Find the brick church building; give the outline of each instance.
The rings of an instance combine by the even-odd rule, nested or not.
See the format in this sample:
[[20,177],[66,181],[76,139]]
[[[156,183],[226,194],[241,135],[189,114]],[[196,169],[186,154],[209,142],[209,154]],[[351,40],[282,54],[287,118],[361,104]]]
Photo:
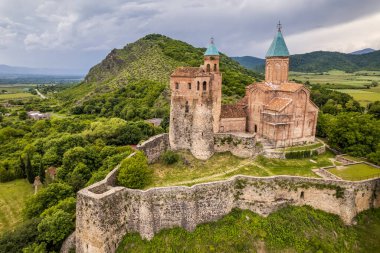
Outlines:
[[310,91],[303,85],[288,81],[289,63],[289,53],[279,25],[277,33],[266,55],[265,81],[251,84],[246,87],[246,96],[237,103],[232,105],[222,105],[222,74],[219,70],[219,53],[213,41],[211,41],[204,55],[204,64],[199,67],[181,67],[176,69],[170,77],[171,99],[169,138],[171,148],[175,150],[180,149],[189,149],[198,159],[207,159],[213,154],[214,138],[214,133],[242,132],[252,134],[252,138],[270,143],[276,147],[284,147],[314,142],[318,112],[318,108],[310,99]]

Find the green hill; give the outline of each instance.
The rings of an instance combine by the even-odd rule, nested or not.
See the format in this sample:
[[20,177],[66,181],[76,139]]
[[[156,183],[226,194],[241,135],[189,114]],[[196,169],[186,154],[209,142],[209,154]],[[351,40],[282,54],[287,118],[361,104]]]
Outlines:
[[[75,105],[72,111],[77,114],[99,114],[103,116],[116,116],[127,119],[131,119],[155,117],[162,117],[168,111],[169,91],[168,93],[169,76],[176,67],[183,66],[199,66],[203,61],[204,48],[196,48],[184,42],[161,35],[150,34],[120,49],[113,49],[102,62],[92,67],[82,83],[63,92],[60,96],[67,103],[68,107]],[[225,103],[243,96],[245,92],[245,86],[263,77],[261,75],[246,69],[230,58],[221,53],[221,70],[223,74],[223,92]]]
[[[348,72],[363,70],[380,70],[380,50],[369,53],[358,55],[335,52],[318,51],[304,54],[290,55],[290,70],[298,72],[326,72],[332,70],[340,70]],[[247,68],[260,71],[264,70],[263,66],[264,62],[260,62],[260,58],[247,56],[243,57],[234,57],[235,60]]]

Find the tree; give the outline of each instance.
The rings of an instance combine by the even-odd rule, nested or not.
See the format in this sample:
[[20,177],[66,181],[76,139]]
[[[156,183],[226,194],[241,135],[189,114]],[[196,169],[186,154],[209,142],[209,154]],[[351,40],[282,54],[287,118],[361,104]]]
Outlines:
[[38,226],[38,230],[39,234],[38,238],[43,241],[45,241],[54,245],[58,246],[74,229],[73,216],[68,213],[62,210],[58,210],[51,215],[45,216],[41,221]]
[[26,120],[28,116],[26,111],[22,111],[18,113],[19,119],[22,120]]
[[25,167],[26,175],[29,182],[30,183],[32,184],[34,182],[34,178],[35,178],[33,169],[30,157],[30,155],[26,154],[25,158],[26,162]]
[[41,181],[42,182],[46,181],[45,180],[45,173],[44,166],[42,160],[43,159],[40,159],[39,174]]
[[27,204],[25,206],[24,213],[27,218],[37,217],[46,209],[57,204],[59,201],[68,197],[74,197],[74,192],[72,187],[64,183],[50,183],[46,188],[42,188],[36,195],[34,195],[27,200]]
[[122,185],[122,186],[134,189],[142,189],[151,182],[153,173],[152,169],[148,167],[147,159],[145,155],[140,151],[139,151],[133,156],[125,159],[121,164],[118,176],[117,178],[118,184]]
[[21,155],[19,157],[20,166],[19,164],[20,168],[20,170],[22,174],[22,177],[26,177],[26,169],[25,162]]

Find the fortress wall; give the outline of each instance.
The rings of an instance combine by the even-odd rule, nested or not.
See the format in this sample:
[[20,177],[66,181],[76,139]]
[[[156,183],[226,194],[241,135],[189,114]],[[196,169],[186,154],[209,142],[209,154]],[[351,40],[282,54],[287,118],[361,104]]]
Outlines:
[[166,133],[158,135],[152,137],[146,141],[141,144],[137,145],[137,149],[143,151],[147,157],[148,161],[148,163],[153,163],[159,159],[160,155],[168,149],[169,149],[169,135]]
[[246,132],[246,118],[244,117],[240,118],[221,118],[220,121],[220,128],[224,130],[220,132]]
[[255,156],[257,154],[261,151],[259,147],[256,146],[256,139],[254,134],[238,133],[215,133],[214,136],[214,148],[216,152],[225,152],[229,151],[234,155],[240,157],[246,158]]
[[[190,187],[171,187],[153,188],[145,191],[129,189],[121,187],[106,186],[107,191],[97,194],[91,191],[94,187],[90,186],[78,192],[77,207],[76,252],[114,252],[125,233],[138,232],[144,238],[151,239],[154,234],[165,228],[182,227],[190,231],[199,224],[216,220],[227,214],[234,208],[248,209],[265,216],[278,209],[287,205],[309,205],[314,208],[339,215],[346,224],[350,224],[357,213],[372,207],[380,207],[380,179],[375,179],[357,182],[340,181],[311,178],[284,176],[267,177],[263,178],[246,176],[236,176],[228,180],[201,184]],[[105,179],[96,186],[106,184]]]

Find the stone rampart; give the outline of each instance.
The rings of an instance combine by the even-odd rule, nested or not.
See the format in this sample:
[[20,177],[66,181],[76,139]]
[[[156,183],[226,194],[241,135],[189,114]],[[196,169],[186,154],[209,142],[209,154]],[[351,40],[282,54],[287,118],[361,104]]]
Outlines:
[[214,136],[214,148],[216,152],[225,152],[229,151],[236,156],[245,158],[252,157],[261,152],[261,147],[256,145],[256,139],[254,134],[242,133],[215,133]]
[[147,157],[148,161],[148,163],[152,163],[158,160],[161,154],[167,150],[169,149],[169,135],[166,133],[158,135],[152,137],[146,141],[142,143],[137,146],[137,149],[143,151]]
[[216,220],[227,214],[234,208],[248,209],[264,216],[286,205],[308,205],[324,211],[339,215],[346,224],[351,224],[352,220],[359,212],[374,207],[380,207],[380,179],[376,179],[354,182],[321,179],[289,176],[255,177],[237,175],[228,180],[200,184],[189,187],[164,187],[145,190],[135,190],[122,187],[114,186],[114,179],[119,168],[115,168],[104,180],[79,191],[77,195],[76,230],[76,253],[89,252],[93,253],[104,252],[114,252],[125,234],[132,232],[137,232],[144,238],[151,239],[156,233],[165,228],[182,227],[191,231],[199,224]]
[[[290,153],[293,151],[287,151],[272,149],[267,149],[269,150],[265,150],[264,155],[265,157],[272,158],[282,159],[286,159],[286,153]],[[325,153],[326,151],[326,146],[324,143],[322,146],[312,149],[310,149],[310,152],[315,153],[319,155]],[[308,150],[306,146],[304,150]]]

